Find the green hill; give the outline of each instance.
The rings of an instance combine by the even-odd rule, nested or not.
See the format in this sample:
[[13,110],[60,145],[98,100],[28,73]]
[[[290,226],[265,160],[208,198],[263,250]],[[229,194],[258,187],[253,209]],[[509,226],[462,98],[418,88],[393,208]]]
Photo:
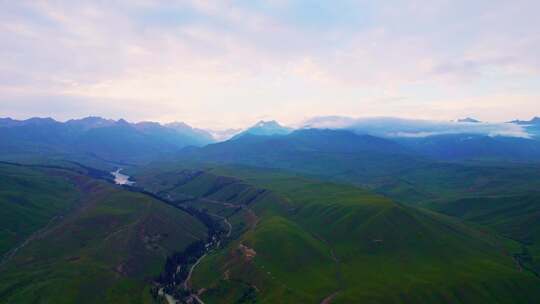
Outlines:
[[341,130],[329,130],[307,129],[297,131],[285,136],[272,137],[247,135],[235,140],[209,145],[198,149],[186,150],[179,156],[187,162],[194,161],[246,165],[265,168],[281,169],[335,182],[356,184],[392,198],[397,201],[416,205],[429,202],[463,198],[467,196],[514,194],[540,187],[540,164],[496,161],[452,162],[430,159],[393,141],[366,135],[360,135]]
[[[13,303],[150,303],[158,301],[151,293],[152,282],[164,271],[165,262],[197,241],[206,239],[208,230],[203,223],[181,210],[153,198],[160,197],[185,209],[198,209],[224,227],[220,243],[201,259],[186,283],[192,297],[196,294],[206,303],[532,303],[540,301],[539,278],[534,272],[537,268],[537,193],[523,191],[531,186],[513,187],[495,196],[494,180],[481,179],[484,174],[500,173],[504,179],[526,175],[529,171],[508,171],[498,166],[484,166],[483,170],[448,171],[456,164],[442,164],[401,176],[415,182],[426,180],[424,189],[436,194],[444,179],[448,182],[439,200],[424,200],[427,205],[453,217],[402,204],[352,185],[337,184],[275,170],[236,166],[181,163],[166,163],[126,169],[138,186],[153,194],[136,193],[89,176],[100,176],[92,169],[69,162],[70,168],[63,169],[50,165],[19,166],[0,163],[1,243],[4,256],[0,271],[0,302]],[[477,176],[475,192],[466,191],[469,176]],[[176,295],[186,294],[182,284],[171,287]],[[194,265],[198,258],[194,255],[184,266]],[[426,176],[435,177],[427,182]]]
[[480,196],[460,199],[434,205],[433,207],[440,212],[464,219],[464,220],[485,226],[509,238],[519,241],[523,246],[523,251],[520,256],[528,266],[538,273],[540,273],[540,194],[536,193],[524,193],[519,195]]
[[33,233],[44,226],[56,217],[65,213],[76,205],[79,198],[79,194],[74,185],[60,176],[48,176],[42,172],[28,168],[4,164],[0,164],[0,217],[1,221],[0,232],[0,255],[4,255],[10,249],[21,243]]
[[[4,251],[10,250],[3,260],[0,273],[0,303],[154,303],[150,291],[153,279],[164,269],[166,258],[175,252],[181,251],[193,242],[206,239],[206,229],[204,225],[188,214],[145,195],[127,191],[103,181],[96,180],[69,170],[45,168],[34,168],[0,165],[0,190],[2,245]],[[14,235],[10,239],[4,235]]]
[[322,303],[325,299],[334,303],[533,303],[540,299],[540,290],[536,287],[540,281],[532,272],[521,269],[511,254],[520,250],[518,244],[466,225],[447,217],[400,204],[356,187],[317,181],[274,171],[237,167],[214,166],[203,168],[169,165],[158,168],[141,170],[135,176],[139,183],[163,194],[182,199],[185,203],[211,210],[227,218],[232,225],[233,233],[225,248],[205,257],[195,271],[192,281],[193,288],[206,303]]

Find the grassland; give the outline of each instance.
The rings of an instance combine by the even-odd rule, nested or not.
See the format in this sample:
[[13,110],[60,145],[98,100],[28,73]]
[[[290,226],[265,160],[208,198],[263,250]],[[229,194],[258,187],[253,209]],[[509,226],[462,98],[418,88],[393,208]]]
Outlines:
[[58,176],[49,176],[38,170],[4,164],[0,164],[0,218],[2,222],[0,229],[0,255],[4,255],[7,251],[23,242],[33,233],[47,225],[54,217],[64,214],[76,205],[80,196],[75,186],[64,177]]
[[519,269],[511,255],[520,249],[517,243],[442,215],[395,203],[391,200],[353,186],[323,182],[273,170],[265,170],[242,167],[203,166],[183,164],[168,164],[154,169],[148,168],[135,173],[139,182],[165,194],[170,193],[174,197],[187,199],[192,204],[205,208],[215,205],[213,210],[227,217],[234,227],[239,226],[224,249],[214,252],[204,259],[194,273],[192,283],[206,303],[277,303],[318,303],[329,297],[335,303],[532,303],[540,299],[539,280],[532,272]]
[[540,193],[524,193],[519,195],[482,196],[460,199],[434,205],[432,207],[440,212],[451,215],[482,226],[521,243],[524,256],[522,257],[528,266],[538,273],[540,273]]
[[278,147],[274,150],[264,150],[265,146],[258,145],[256,149],[246,148],[230,151],[226,150],[206,151],[202,158],[222,162],[241,163],[261,167],[284,169],[318,179],[341,183],[346,183],[365,187],[376,193],[386,196],[397,202],[430,209],[460,218],[474,224],[482,225],[482,228],[515,240],[521,244],[524,258],[532,269],[540,274],[540,222],[537,215],[540,204],[538,192],[540,188],[540,167],[538,162],[513,162],[497,160],[480,160],[455,162],[439,161],[416,157],[407,154],[371,153],[348,153],[348,151],[330,151],[309,149],[305,147],[289,150]]
[[[11,186],[2,192],[2,204],[23,204],[26,209],[22,210],[32,226],[20,228],[21,222],[10,223],[8,219],[19,209],[2,214],[2,231],[14,231],[17,235],[24,233],[21,239],[34,233],[31,240],[2,265],[0,277],[0,302],[5,303],[150,303],[155,302],[150,293],[152,281],[163,269],[166,258],[174,252],[180,251],[195,241],[207,238],[205,226],[187,213],[141,194],[130,192],[114,185],[66,170],[11,167],[3,167],[2,177],[11,182]],[[47,227],[47,222],[56,215],[63,216]],[[25,201],[5,200],[6,197],[25,198]],[[19,242],[5,243],[7,248],[12,247]]]

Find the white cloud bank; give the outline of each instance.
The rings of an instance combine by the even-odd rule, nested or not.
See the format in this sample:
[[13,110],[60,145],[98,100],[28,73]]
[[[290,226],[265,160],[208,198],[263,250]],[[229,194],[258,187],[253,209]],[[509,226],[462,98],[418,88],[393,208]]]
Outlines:
[[529,138],[530,136],[523,126],[518,125],[511,123],[476,123],[445,121],[420,120],[386,117],[364,118],[354,118],[338,116],[326,116],[322,117],[316,117],[303,122],[302,127],[309,128],[344,129],[355,131],[360,134],[368,134],[376,136],[391,137],[424,137],[437,135],[454,134],[464,134],[494,136],[500,136]]

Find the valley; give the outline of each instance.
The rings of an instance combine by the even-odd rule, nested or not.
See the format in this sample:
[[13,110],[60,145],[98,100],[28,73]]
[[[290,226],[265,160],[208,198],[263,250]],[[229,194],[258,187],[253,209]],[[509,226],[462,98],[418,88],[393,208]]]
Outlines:
[[[182,211],[159,202],[147,196],[119,189],[105,182],[75,173],[69,170],[32,169],[32,174],[42,174],[41,178],[47,180],[57,178],[59,184],[72,188],[71,193],[74,197],[74,208],[67,213],[56,215],[54,222],[44,222],[33,230],[39,232],[29,237],[11,258],[2,265],[2,274],[0,278],[0,301],[10,303],[28,303],[28,301],[42,301],[58,303],[94,303],[98,301],[102,303],[153,303],[151,294],[152,278],[160,273],[167,256],[182,250],[195,241],[206,239],[206,227],[196,219]],[[41,200],[30,200],[28,207],[37,211],[45,209]],[[21,184],[26,179],[24,173],[21,177]]]
[[0,304],[540,304],[540,9],[540,0],[496,1],[214,0],[111,0],[25,0],[0,3]]
[[[157,186],[154,182],[154,174],[145,170],[135,175],[140,182],[157,191],[164,191],[191,204],[197,196],[199,208],[210,208],[228,217],[233,224],[233,240],[222,250],[211,252],[202,261],[193,275],[193,285],[199,297],[206,303],[228,303],[238,301],[272,302],[278,298],[285,302],[311,302],[324,301],[330,294],[335,304],[352,299],[363,299],[367,301],[392,302],[402,297],[407,301],[430,303],[436,299],[452,302],[483,301],[504,297],[510,302],[516,289],[536,282],[535,275],[521,272],[504,248],[512,248],[515,243],[460,224],[448,218],[397,205],[387,200],[353,188],[296,178],[287,174],[242,168],[214,167],[204,173],[190,169],[172,170],[156,170],[162,178]],[[437,288],[439,294],[433,296],[434,286],[429,287],[432,297],[428,298],[421,292],[422,280],[409,282],[412,289],[400,292],[397,284],[394,294],[387,294],[384,298],[377,290],[376,272],[392,275],[380,277],[383,282],[403,282],[406,277],[427,278],[445,277],[446,283]],[[454,278],[457,285],[462,275],[467,276],[470,283],[476,281],[487,289],[481,294],[455,286],[447,278]],[[249,217],[240,207],[235,214],[230,208],[245,205],[256,213],[256,224],[247,225]],[[306,276],[306,272],[310,273],[307,277],[313,278],[316,285],[306,285],[301,278]],[[181,182],[172,188],[170,176],[181,176]],[[367,223],[351,231],[349,227],[352,222]],[[399,233],[400,223],[406,224],[408,231]],[[506,285],[513,280],[521,281],[518,285]],[[350,243],[349,239],[358,239],[360,244]],[[355,197],[364,202],[357,206]],[[408,260],[407,266],[400,263],[402,259]],[[364,279],[370,277],[371,288]],[[363,268],[362,272],[355,271],[356,267]],[[358,288],[360,281],[366,288]],[[533,291],[529,299],[537,297]],[[438,239],[438,235],[445,235],[444,239]],[[235,228],[236,221],[242,228]],[[411,256],[411,249],[418,250]],[[222,207],[215,206],[220,200]],[[284,264],[285,260],[295,264]]]
[[169,157],[155,156],[126,164],[119,160],[71,153],[8,159],[0,164],[0,202],[2,206],[0,301],[14,303],[30,301],[64,303],[231,303],[421,303],[532,303],[540,299],[539,272],[538,187],[540,183],[539,165],[534,162],[438,159],[419,154],[392,140],[340,131],[311,129],[272,135],[244,134],[228,141],[199,148],[186,148]]

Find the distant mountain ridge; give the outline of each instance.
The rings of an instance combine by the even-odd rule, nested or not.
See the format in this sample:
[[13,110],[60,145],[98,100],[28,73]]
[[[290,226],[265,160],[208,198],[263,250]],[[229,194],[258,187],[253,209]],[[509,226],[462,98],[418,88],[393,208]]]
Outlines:
[[25,120],[16,120],[9,118],[0,118],[0,156],[5,159],[15,155],[32,155],[63,154],[92,155],[96,157],[118,161],[123,160],[152,159],[164,154],[176,152],[187,146],[203,146],[215,141],[209,133],[199,129],[195,129],[185,124],[181,123],[162,125],[155,122],[147,122],[131,123],[123,119],[115,120],[92,116],[87,118],[69,120],[65,122],[60,122],[50,118],[32,118]]
[[[407,197],[426,197],[422,192],[417,192],[411,185],[427,183],[422,180],[422,172],[433,170],[447,162],[479,161],[540,164],[540,141],[526,138],[478,135],[479,134],[452,134],[412,138],[383,138],[364,134],[360,134],[347,130],[317,129],[299,129],[287,135],[277,136],[261,136],[248,134],[236,139],[208,145],[200,148],[184,149],[177,155],[179,159],[186,162],[191,161],[245,165],[258,167],[280,169],[329,179],[340,182],[352,182],[376,188],[383,193],[406,193]],[[392,179],[405,173],[416,176],[405,184]],[[397,190],[391,187],[398,184],[402,187]],[[451,170],[460,170],[459,166]],[[421,180],[416,180],[418,174]]]
[[[441,160],[470,160],[474,159],[524,161],[540,161],[540,143],[535,135],[539,127],[526,125],[522,127],[510,123],[494,126],[487,123],[474,123],[475,119],[467,118],[444,124],[426,121],[414,121],[388,118],[358,121],[350,127],[336,123],[347,119],[333,117],[327,130],[324,123],[314,128],[294,129],[280,125],[277,121],[261,121],[219,145],[211,145],[204,149],[187,149],[189,154],[200,151],[192,156],[198,157],[252,164],[263,164],[277,158],[281,159],[310,152],[309,158],[315,153],[339,153],[331,157],[350,157],[342,153],[362,153],[378,160],[390,151],[394,159],[396,154]],[[115,120],[93,116],[60,122],[50,118],[33,118],[25,120],[16,120],[9,118],[0,118],[0,157],[9,160],[6,156],[61,154],[91,155],[98,158],[117,161],[157,160],[166,155],[173,157],[186,147],[202,147],[216,142],[211,133],[201,129],[197,129],[181,122],[162,124],[155,122],[145,122],[131,123],[123,119]],[[540,122],[540,118],[534,118],[526,124]],[[521,137],[524,132],[525,128],[530,137]],[[496,128],[507,128],[504,133]],[[512,136],[512,132],[517,132],[517,136]]]
[[73,126],[77,126],[82,128],[86,130],[95,128],[111,126],[115,124],[117,122],[111,119],[106,119],[99,117],[94,116],[90,116],[85,118],[68,120],[66,124]]
[[194,136],[198,138],[204,139],[207,143],[212,142],[216,140],[212,134],[209,131],[197,128],[194,128],[182,122],[171,122],[173,123],[168,123],[163,125],[163,126],[174,130],[182,134],[189,136]]
[[217,163],[240,164],[261,167],[282,169],[319,176],[332,176],[338,179],[347,175],[353,174],[362,180],[372,179],[374,175],[384,175],[388,172],[396,172],[414,165],[421,161],[416,155],[394,141],[369,135],[360,135],[347,130],[313,129],[300,129],[286,135],[278,136],[262,136],[247,134],[236,139],[208,145],[204,147],[191,149],[183,149],[178,156],[181,160]]

